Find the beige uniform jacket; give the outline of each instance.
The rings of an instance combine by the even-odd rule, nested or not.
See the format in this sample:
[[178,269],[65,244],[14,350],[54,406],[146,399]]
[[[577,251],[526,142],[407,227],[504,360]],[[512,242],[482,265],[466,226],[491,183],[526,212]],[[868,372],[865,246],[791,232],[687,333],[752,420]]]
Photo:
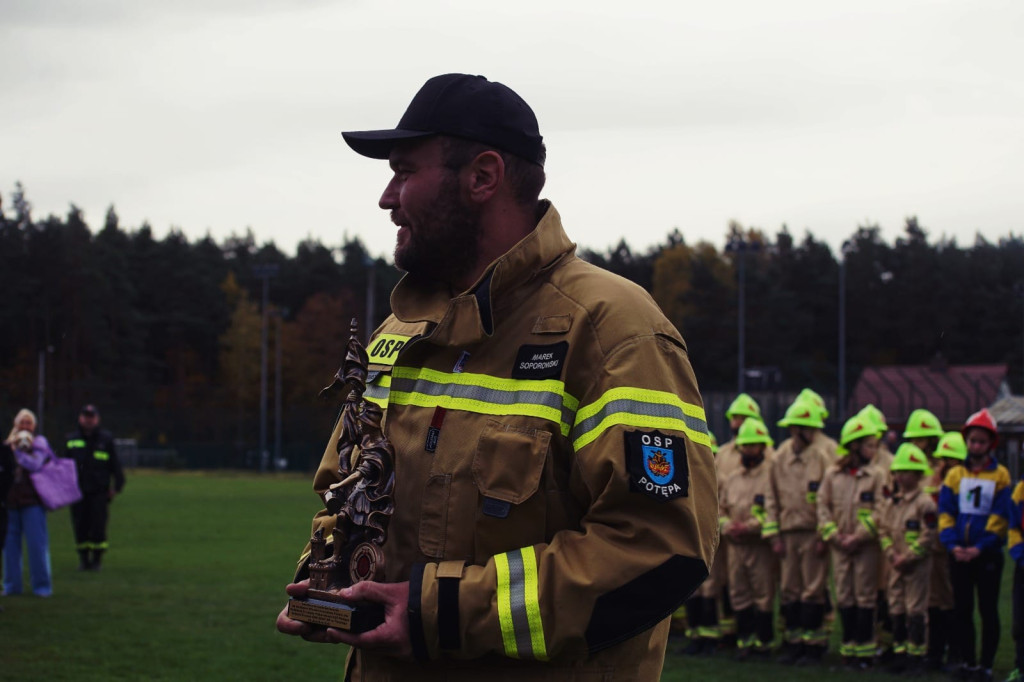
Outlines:
[[723,529],[730,523],[741,523],[751,528],[751,533],[737,537],[726,536],[730,543],[745,544],[763,542],[762,537],[763,528],[768,519],[765,508],[770,486],[770,464],[767,460],[750,470],[742,467],[732,473],[724,483],[720,491],[720,524]]
[[938,519],[937,506],[931,496],[919,488],[909,495],[895,496],[885,507],[880,526],[880,542],[887,555],[898,554],[909,554],[916,560],[920,560],[929,555],[938,533]]
[[817,507],[819,533],[824,541],[828,542],[838,535],[855,535],[860,542],[877,538],[882,504],[885,499],[885,476],[871,464],[854,470],[837,464],[828,467],[818,492]]
[[[392,313],[368,345],[372,373],[366,396],[386,408],[385,431],[396,451],[395,511],[384,548],[388,581],[410,581],[409,622],[416,663],[403,663],[369,651],[356,652],[352,677],[371,680],[659,679],[671,615],[705,578],[718,542],[715,468],[701,399],[683,339],[642,288],[579,259],[550,204],[535,230],[491,265],[474,288],[453,298],[435,285],[406,276],[391,295]],[[335,445],[340,427],[335,430],[315,478],[314,489],[321,494],[338,478]],[[330,530],[335,520],[321,511],[313,525]]]
[[771,461],[771,483],[766,504],[767,520],[765,535],[772,536],[779,532],[798,531],[813,531],[817,529],[817,503],[818,491],[826,470],[833,462],[831,455],[813,443],[798,454],[794,452],[791,439],[787,439],[777,448]]

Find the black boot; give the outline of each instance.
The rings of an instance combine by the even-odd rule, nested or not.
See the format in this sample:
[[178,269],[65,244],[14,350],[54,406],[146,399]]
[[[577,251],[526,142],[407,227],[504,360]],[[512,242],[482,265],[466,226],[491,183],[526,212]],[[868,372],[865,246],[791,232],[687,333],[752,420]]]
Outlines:
[[753,643],[755,636],[755,613],[753,607],[748,607],[735,612],[737,631],[736,633],[738,649],[736,659],[740,661],[746,660],[750,656]]
[[906,670],[908,663],[907,649],[908,639],[908,635],[907,618],[906,614],[891,614],[893,645],[893,653],[889,662],[889,671],[895,674],[900,674]]
[[857,638],[858,656],[861,669],[869,668],[874,664],[875,650],[875,613],[874,608],[857,607]]
[[856,641],[857,625],[857,611],[856,607],[850,606],[848,607],[839,607],[838,611],[842,629],[840,652],[845,663],[850,663],[850,658],[855,658],[856,654],[852,647]]
[[92,559],[90,563],[89,570],[96,571],[101,571],[102,558],[103,550],[93,550],[92,555]]
[[754,617],[757,646],[756,654],[761,658],[765,659],[770,658],[775,636],[773,620],[773,615],[771,611],[763,611],[757,610]]
[[91,569],[91,563],[89,557],[89,550],[77,550],[80,558],[80,562],[77,569],[79,571],[86,571]]
[[821,662],[827,648],[826,639],[823,633],[824,618],[826,605],[807,602],[802,602],[800,612],[801,624],[805,634],[809,639],[805,639],[803,650],[803,654],[796,664],[800,665],[815,665]]

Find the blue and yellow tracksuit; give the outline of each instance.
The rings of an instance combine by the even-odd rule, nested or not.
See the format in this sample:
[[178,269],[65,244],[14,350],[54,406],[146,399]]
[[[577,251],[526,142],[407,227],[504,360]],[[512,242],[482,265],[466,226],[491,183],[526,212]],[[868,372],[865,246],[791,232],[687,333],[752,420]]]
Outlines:
[[1017,484],[1012,493],[1011,498],[1008,537],[1009,553],[1011,558],[1015,563],[1013,589],[1012,612],[1015,649],[1015,669],[1019,671],[1024,670],[1024,480]]
[[1011,480],[1007,469],[990,456],[989,461],[980,471],[971,471],[961,465],[950,470],[940,490],[938,506],[939,512],[940,540],[949,552],[957,546],[976,547],[982,551],[999,549],[1005,544],[1009,522],[1010,491]]
[[1011,502],[1009,515],[1008,546],[1009,555],[1018,566],[1024,565],[1024,531],[1021,526],[1024,522],[1024,480],[1018,482],[1011,495]]
[[[1011,482],[1009,472],[990,455],[984,466],[975,472],[961,465],[952,468],[947,474],[939,495],[940,540],[947,551],[952,552],[957,548],[976,548],[980,554],[968,561],[955,558],[950,562],[954,601],[954,640],[959,642],[964,667],[991,670],[999,643],[1000,627],[998,610],[999,588],[1004,561],[1003,546],[1006,542],[1011,510]],[[981,619],[981,657],[976,659],[976,640],[974,623],[975,591],[977,595],[977,606]]]

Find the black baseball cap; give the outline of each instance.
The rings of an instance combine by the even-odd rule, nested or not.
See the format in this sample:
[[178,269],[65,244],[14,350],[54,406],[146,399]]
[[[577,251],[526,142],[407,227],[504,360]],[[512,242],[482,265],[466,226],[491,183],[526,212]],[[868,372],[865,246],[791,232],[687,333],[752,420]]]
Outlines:
[[80,409],[80,414],[86,416],[97,416],[98,412],[97,408],[91,404],[86,404]]
[[344,141],[357,153],[374,159],[387,159],[396,142],[439,134],[450,135],[486,144],[544,167],[545,152],[536,117],[529,105],[515,92],[503,84],[489,81],[485,77],[462,74],[446,74],[431,78],[417,92],[395,129],[343,132]]

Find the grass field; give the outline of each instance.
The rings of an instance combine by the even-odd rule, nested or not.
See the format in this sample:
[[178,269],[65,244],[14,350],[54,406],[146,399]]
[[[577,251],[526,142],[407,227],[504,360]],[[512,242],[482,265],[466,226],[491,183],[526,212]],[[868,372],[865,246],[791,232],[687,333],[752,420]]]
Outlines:
[[[341,680],[345,647],[316,645],[277,633],[273,623],[285,600],[283,585],[290,580],[297,554],[308,537],[310,518],[320,505],[311,491],[309,477],[220,473],[195,474],[131,471],[125,492],[113,503],[110,530],[111,549],[101,573],[78,573],[67,509],[50,514],[49,524],[55,595],[48,599],[24,596],[0,597],[0,680],[34,681],[145,680]],[[827,668],[786,668],[768,663],[733,663],[726,653],[714,658],[687,658],[670,652],[663,677],[665,681],[713,679],[717,682],[749,680],[752,675],[769,680],[819,680]],[[1002,595],[1003,639],[997,661],[997,680],[1006,674],[1012,662],[1009,620],[1010,570],[1006,570]],[[827,673],[838,682],[864,676],[841,671]]]

